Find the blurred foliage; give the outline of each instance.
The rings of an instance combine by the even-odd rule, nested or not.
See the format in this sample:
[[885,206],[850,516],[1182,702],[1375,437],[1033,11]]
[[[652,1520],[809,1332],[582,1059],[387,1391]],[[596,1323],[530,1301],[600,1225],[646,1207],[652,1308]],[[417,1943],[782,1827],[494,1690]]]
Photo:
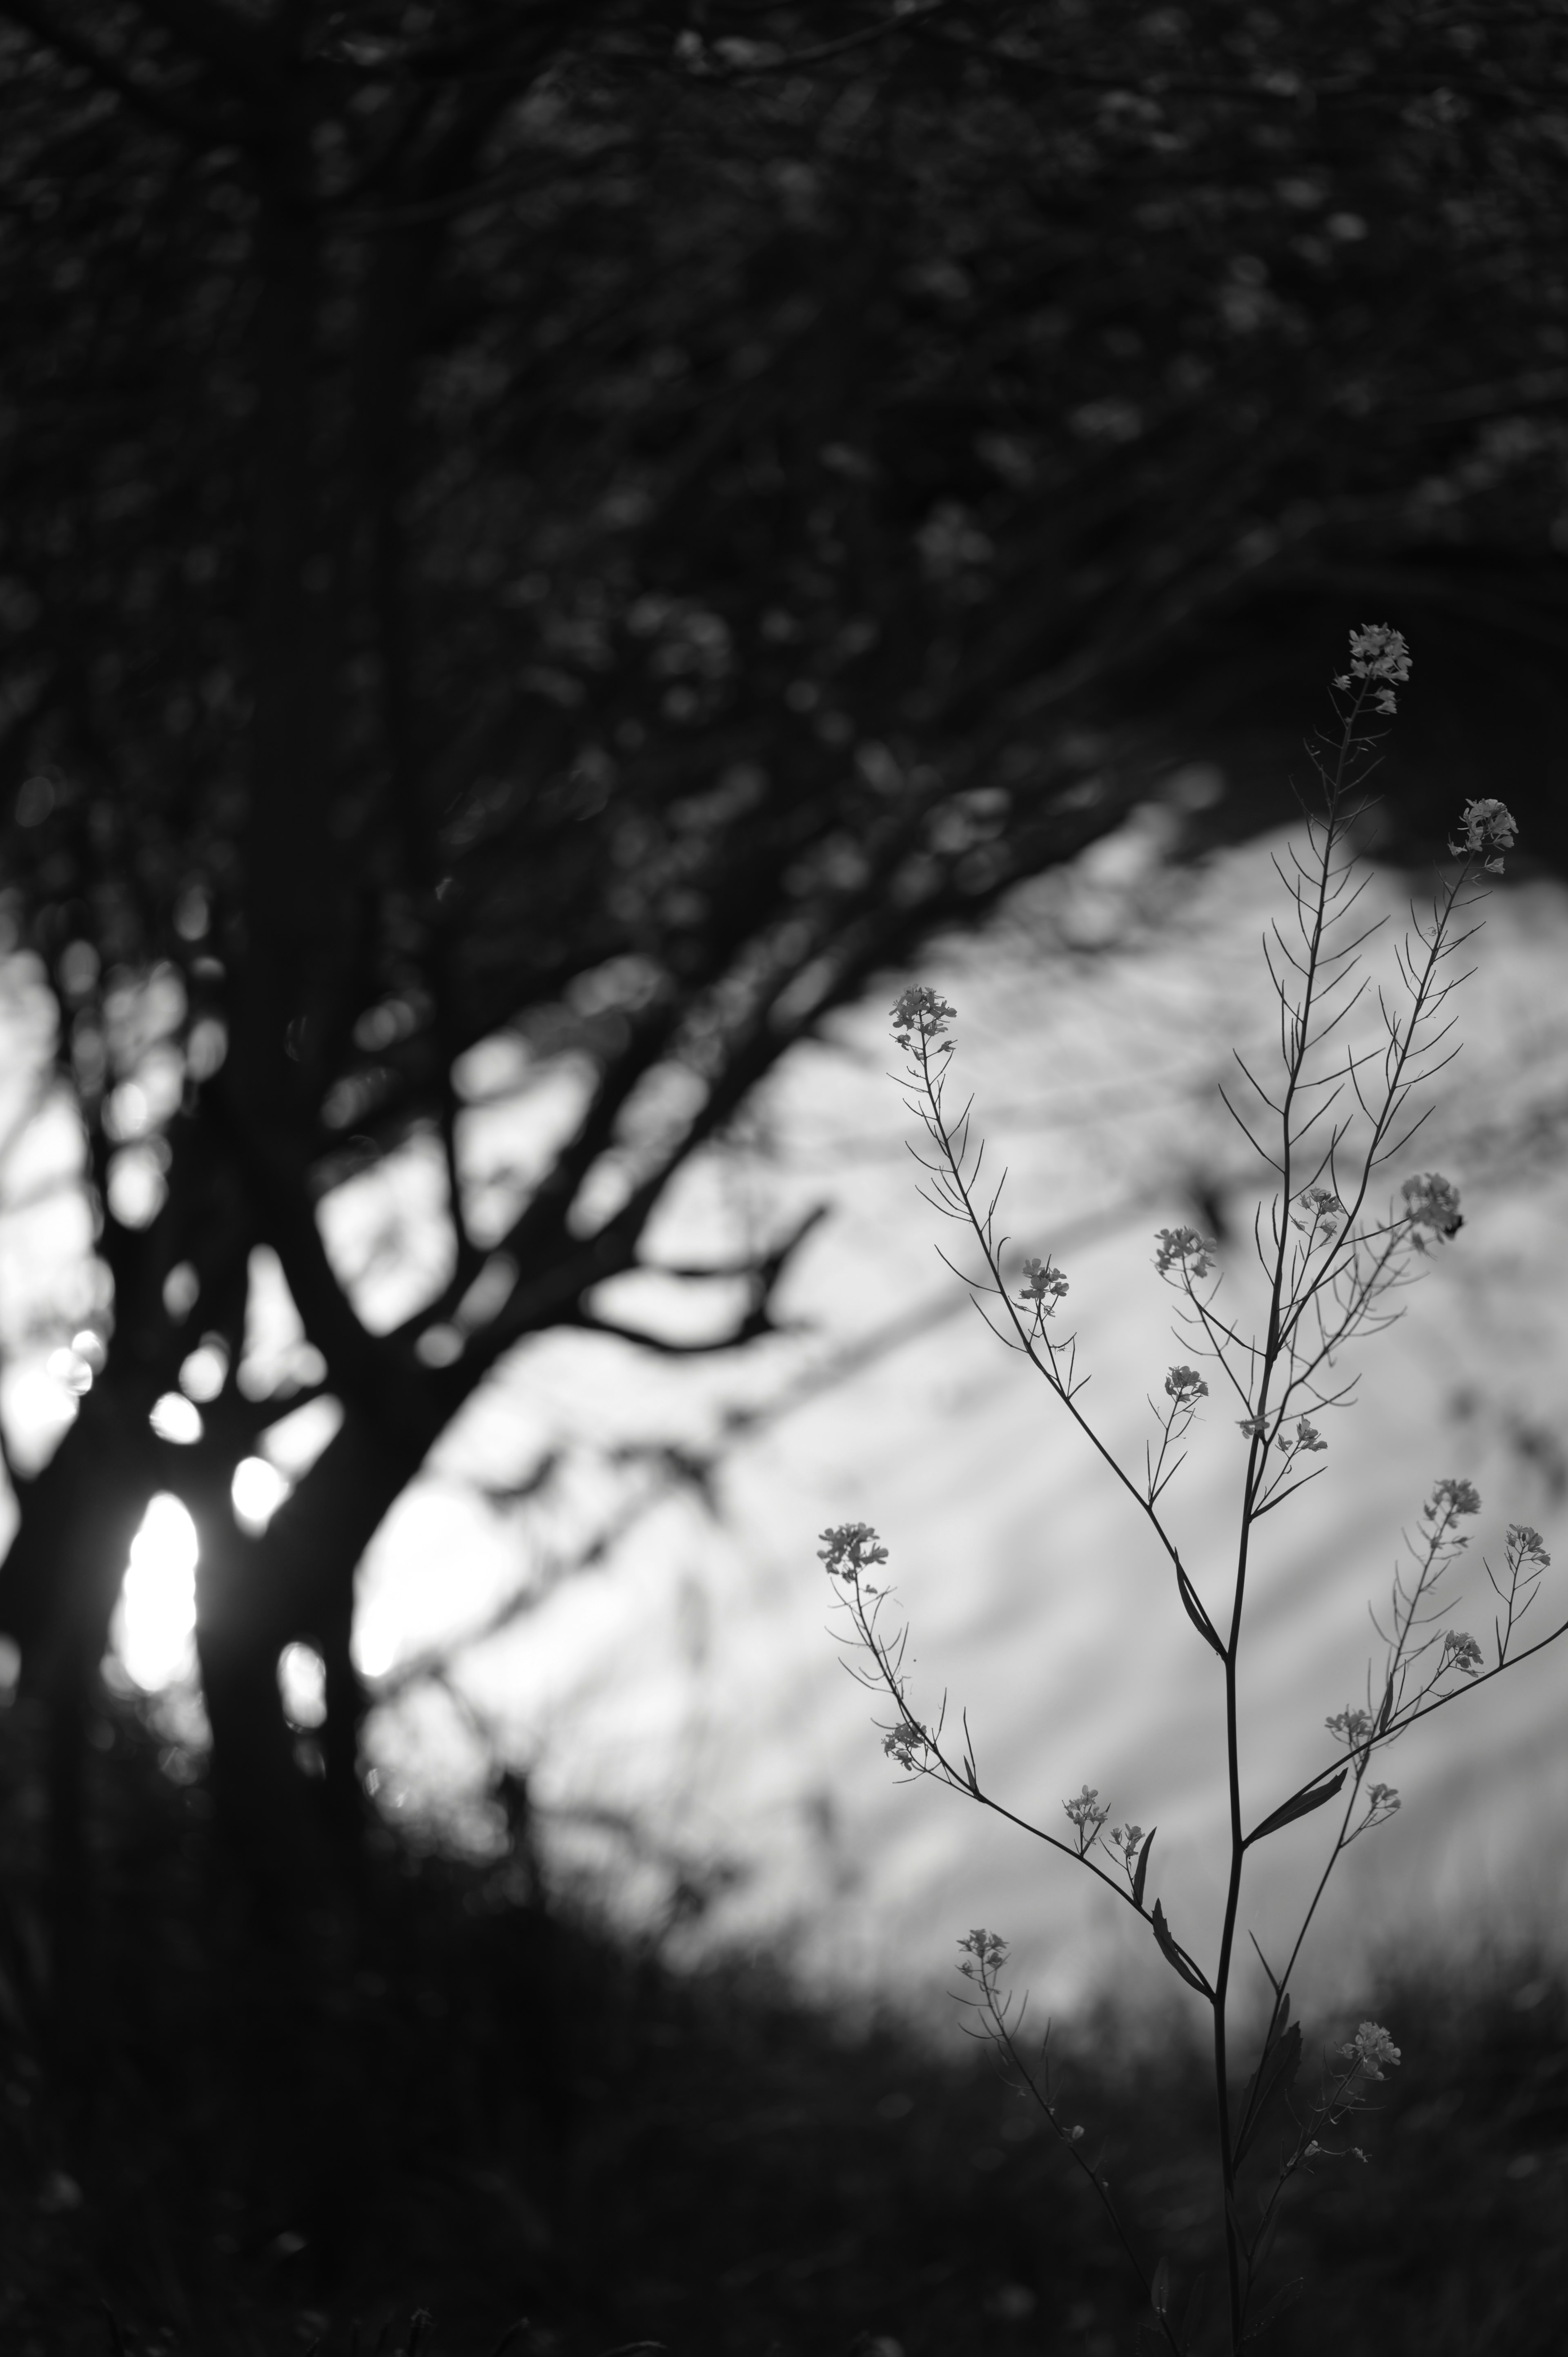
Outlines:
[[[191,1022],[226,1004],[243,924],[260,634],[287,628],[318,734],[287,754],[325,799],[291,813],[295,993],[308,1032],[312,1153],[355,1153],[429,1103],[454,1049],[531,1008],[597,1050],[653,995],[730,986],[742,950],[804,976],[801,929],[827,963],[801,991],[818,1004],[865,971],[868,880],[931,915],[959,910],[1062,847],[1061,806],[1104,797],[1097,742],[1141,662],[1176,648],[1211,670],[1218,619],[1288,588],[1350,595],[1398,563],[1452,601],[1455,554],[1517,563],[1516,603],[1567,531],[1563,188],[1568,83],[1561,11],[1325,6],[1290,22],[1260,9],[971,5],[875,11],[781,8],[519,10],[506,30],[478,8],[301,10],[296,45],[216,2],[182,7],[12,7],[0,270],[11,328],[4,473],[6,737],[16,921],[61,976],[90,1104],[113,1049],[92,967],[165,959],[183,976]],[[265,619],[257,475],[284,464],[292,612]],[[273,205],[302,246],[285,257],[288,350],[266,349]],[[618,957],[618,968],[574,1007],[568,985]]]
[[[253,1928],[220,1867],[205,1779],[122,1709],[102,1723],[91,1760],[102,1846],[84,2026],[56,2046],[38,1964],[46,1897],[37,1728],[16,1706],[0,1717],[5,1905],[0,1919],[0,2334],[14,2357],[264,2357],[406,2347],[414,2311],[435,2317],[423,2357],[488,2357],[516,2318],[519,2357],[591,2357],[647,2343],[699,2357],[1107,2357],[1140,2344],[1123,2266],[1077,2175],[983,2052],[875,2010],[852,2020],[805,2001],[761,1962],[680,1967],[656,1941],[618,1942],[563,1892],[542,1910],[525,1822],[490,1862],[456,1862],[384,1835],[359,1921]],[[1568,2025],[1561,1983],[1527,1956],[1397,1971],[1346,2020],[1320,2017],[1308,2041],[1339,2040],[1369,2008],[1392,2025],[1405,2057],[1365,2125],[1369,2160],[1326,2166],[1296,2184],[1273,2269],[1304,2295],[1260,2347],[1361,2357],[1550,2357],[1568,2328],[1559,2244],[1568,2136]],[[1176,2030],[1159,2050],[1107,2007],[1058,2040],[1057,2067],[1071,2111],[1107,2143],[1136,2233],[1170,2258],[1181,2303],[1214,2244],[1206,2066]]]
[[[296,1635],[327,1657],[327,1783],[349,1810],[360,1697],[349,1649],[354,1564],[426,1449],[505,1351],[550,1325],[614,1332],[595,1289],[637,1264],[666,1190],[789,1046],[928,937],[1168,791],[1200,840],[1285,806],[1192,781],[1299,656],[1316,684],[1363,605],[1392,611],[1431,664],[1437,740],[1479,711],[1491,752],[1539,705],[1562,620],[1568,60],[1562,9],[1327,5],[1308,11],[965,0],[919,5],[247,7],[215,0],[5,0],[0,6],[0,284],[12,332],[0,431],[0,845],[9,934],[58,1002],[58,1079],[81,1114],[100,1232],[90,1393],[49,1476],[27,1484],[0,1608],[44,1687],[79,1699],[99,1660],[127,1533],[155,1486],[179,1490],[202,1534],[202,1666],[218,1743],[271,1809],[292,1772],[272,1665]],[[228,1479],[280,1403],[238,1387],[252,1247],[277,1251],[344,1427],[263,1538],[233,1528]],[[431,1297],[391,1333],[371,1333],[320,1240],[320,1197],[414,1135],[440,1143],[449,1230]],[[467,1051],[501,1031],[566,1082],[573,1111],[554,1159],[469,1195],[462,1125],[489,1083]],[[766,1334],[791,1237],[721,1259],[742,1299],[713,1342]],[[149,1437],[145,1417],[199,1342],[209,1344],[199,1451]],[[1563,850],[1557,797],[1527,782],[1509,795],[1546,857]],[[1421,779],[1410,827],[1441,841]]]

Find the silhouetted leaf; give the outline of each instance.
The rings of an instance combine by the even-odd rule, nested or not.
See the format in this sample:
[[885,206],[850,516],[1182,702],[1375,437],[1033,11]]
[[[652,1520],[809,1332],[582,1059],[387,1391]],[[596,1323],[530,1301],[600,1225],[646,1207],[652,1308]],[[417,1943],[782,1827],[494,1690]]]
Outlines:
[[1244,2330],[1242,2339],[1244,2344],[1259,2337],[1292,2305],[1301,2297],[1305,2279],[1298,2277],[1289,2282],[1275,2294],[1261,2312],[1255,2321]]
[[1337,1793],[1346,1780],[1348,1769],[1342,1769],[1330,1781],[1293,1796],[1253,1829],[1246,1838],[1245,1847],[1323,1806]]
[[1152,1828],[1143,1843],[1136,1864],[1133,1886],[1133,1897],[1134,1905],[1142,1911],[1149,1855],[1157,1827]]
[[1190,1620],[1217,1655],[1223,1659],[1224,1649],[1187,1576],[1178,1563],[1176,1568],[1179,1596]]
[[1205,1996],[1210,1994],[1207,1982],[1176,1942],[1170,1931],[1160,1902],[1156,1900],[1153,1909],[1152,1923],[1155,1939],[1166,1959],[1187,1985]]
[[1299,2025],[1278,2025],[1259,2068],[1249,2085],[1235,2149],[1235,2159],[1238,2167],[1254,2140],[1268,2104],[1275,2093],[1293,2084],[1300,2062],[1303,2040]]
[[1190,2348],[1203,2322],[1209,2280],[1208,2271],[1204,2270],[1197,2276],[1187,2301],[1178,2335],[1183,2350]]

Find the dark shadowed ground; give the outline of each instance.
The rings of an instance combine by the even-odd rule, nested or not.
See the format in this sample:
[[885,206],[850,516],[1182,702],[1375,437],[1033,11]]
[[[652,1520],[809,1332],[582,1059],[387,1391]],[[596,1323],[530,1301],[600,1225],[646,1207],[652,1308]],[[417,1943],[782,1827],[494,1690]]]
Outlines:
[[[983,2050],[937,2053],[896,2022],[836,2022],[757,1962],[690,1974],[537,1899],[526,1859],[478,1867],[383,1843],[371,1867],[360,1930],[324,1921],[288,1944],[242,1919],[209,1870],[203,1784],[169,1781],[142,1726],[126,1715],[100,1729],[98,1896],[91,1921],[63,1922],[27,1832],[40,1822],[29,1729],[14,1707],[0,1734],[9,1806],[0,2126],[0,2345],[16,2357],[281,2357],[310,2348],[488,2357],[513,2324],[519,2357],[586,2357],[653,2345],[693,2357],[953,2357],[953,2352],[1116,2352],[1140,2347],[1140,2311],[1080,2179]],[[1545,2352],[1566,2345],[1568,2298],[1561,2261],[1568,2143],[1568,2031],[1561,1986],[1530,1959],[1499,1964],[1484,1986],[1453,1987],[1430,1958],[1368,2001],[1397,2031],[1405,2061],[1364,2136],[1371,2156],[1301,2182],[1274,2264],[1279,2282],[1304,2277],[1303,2299],[1259,2345],[1289,2352]],[[1198,2062],[1124,2062],[1109,2018],[1060,2040],[1068,2107],[1100,2136],[1149,2251],[1168,2251],[1183,2304],[1214,2220],[1201,2155],[1208,2093]],[[49,2024],[62,1996],[96,2032],[58,2043]]]

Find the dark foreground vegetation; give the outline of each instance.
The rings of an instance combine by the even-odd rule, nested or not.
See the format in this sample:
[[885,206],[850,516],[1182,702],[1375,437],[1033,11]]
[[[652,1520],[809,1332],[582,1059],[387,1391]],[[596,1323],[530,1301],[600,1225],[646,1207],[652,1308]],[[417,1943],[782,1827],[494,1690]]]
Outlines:
[[[0,1720],[7,1844],[0,2093],[0,2345],[16,2357],[276,2357],[310,2349],[488,2357],[510,2330],[517,2357],[588,2357],[655,2347],[693,2357],[1132,2352],[1141,2327],[1122,2267],[1063,2157],[979,2049],[932,2048],[893,2019],[837,2020],[756,1963],[692,1972],[542,1896],[528,1857],[459,1863],[387,1835],[371,1862],[357,1920],[325,1917],[285,1934],[249,1917],[217,1872],[204,1781],[176,1781],[129,1710],[102,1725],[91,1781],[100,1842],[91,1919],[71,1922],[28,1848],[38,1773],[24,1705]],[[1261,2345],[1282,2352],[1529,2353],[1568,2346],[1568,2293],[1561,2260],[1568,2120],[1568,2026],[1559,1981],[1517,1958],[1461,1988],[1439,1969],[1391,1978],[1368,2005],[1396,2026],[1406,2060],[1367,2136],[1370,2164],[1348,2161],[1302,2185],[1276,2260],[1280,2280],[1305,2277],[1304,2297]],[[1215,2224],[1201,2153],[1207,2090],[1200,2062],[1123,2061],[1109,2018],[1062,2045],[1072,2106],[1123,2160],[1129,2206],[1151,2243],[1169,2251],[1182,2298]]]

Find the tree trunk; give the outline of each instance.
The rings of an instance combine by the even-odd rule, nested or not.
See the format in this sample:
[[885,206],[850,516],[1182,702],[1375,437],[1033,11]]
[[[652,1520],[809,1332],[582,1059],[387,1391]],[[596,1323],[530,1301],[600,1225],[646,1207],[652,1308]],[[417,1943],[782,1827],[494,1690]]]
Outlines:
[[43,1706],[47,1718],[44,1760],[48,1801],[48,2031],[64,2084],[81,2084],[85,2027],[93,2020],[91,1896],[83,1795],[84,1751],[110,1625],[131,1545],[154,1486],[145,1402],[135,1384],[129,1398],[102,1381],[87,1395],[51,1459],[32,1480],[19,1484],[19,1523],[0,1572],[0,1621],[20,1646],[22,1691]]
[[0,1622],[21,1649],[23,1687],[47,1699],[75,1684],[101,1663],[131,1544],[156,1483],[142,1383],[132,1384],[129,1397],[113,1380],[102,1378],[83,1398],[77,1416],[42,1471],[18,1485],[19,1523],[0,1570]]
[[[324,1835],[339,1867],[354,1866],[363,1808],[357,1758],[366,1697],[350,1654],[355,1569],[371,1539],[417,1467],[404,1451],[387,1443],[371,1420],[350,1410],[339,1432],[259,1538],[237,1531],[225,1499],[214,1497],[197,1512],[202,1555],[198,1578],[198,1647],[206,1704],[212,1730],[215,1797],[240,1847],[270,1886],[296,1880],[299,1863],[317,1858]],[[280,1702],[276,1664],[285,1646],[295,1640],[314,1643],[326,1664],[328,1713],[322,1738],[324,1773],[319,1808],[299,1767]]]

